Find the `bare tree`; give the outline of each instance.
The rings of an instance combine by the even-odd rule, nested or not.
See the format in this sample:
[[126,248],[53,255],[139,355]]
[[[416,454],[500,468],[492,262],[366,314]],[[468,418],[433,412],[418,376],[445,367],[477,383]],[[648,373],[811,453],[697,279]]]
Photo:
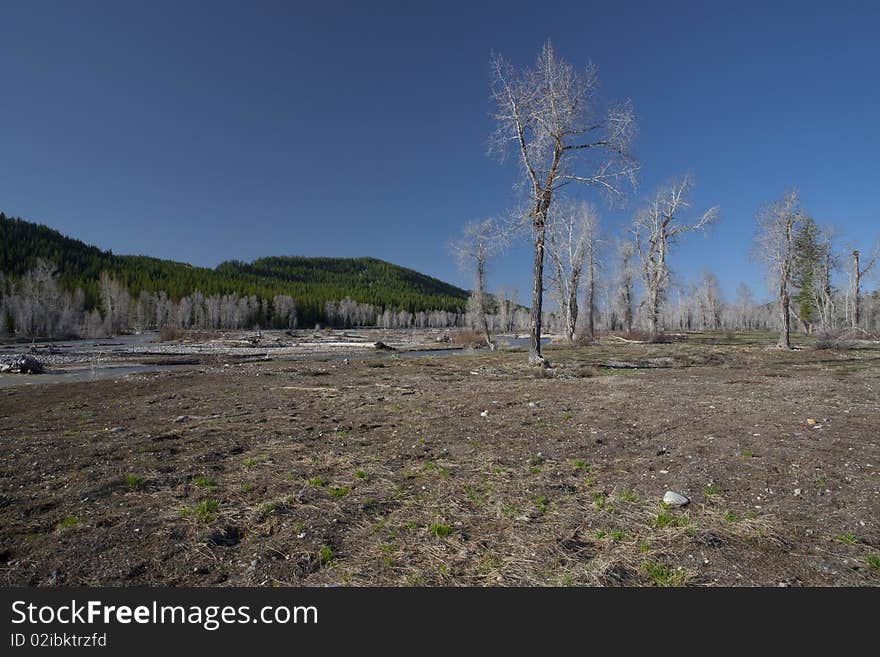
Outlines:
[[594,332],[595,284],[595,257],[598,226],[598,215],[593,207],[583,201],[561,203],[552,211],[548,222],[547,249],[552,265],[552,276],[558,302],[562,316],[565,335],[570,343],[574,338],[579,312],[578,296],[581,286],[581,279],[585,257],[587,261],[587,298],[588,308],[587,335],[592,338]]
[[622,195],[625,183],[633,183],[637,167],[629,150],[635,127],[634,113],[628,100],[601,110],[597,98],[598,79],[596,66],[589,65],[580,71],[557,56],[548,39],[538,56],[534,67],[517,71],[499,55],[492,54],[492,81],[491,92],[495,105],[494,117],[497,125],[491,144],[491,148],[503,156],[512,144],[519,156],[528,198],[527,216],[531,226],[534,245],[533,280],[529,356],[530,364],[546,365],[540,344],[543,297],[543,274],[547,219],[556,189],[571,183],[601,187],[611,198]]
[[767,265],[769,281],[777,291],[780,317],[780,332],[778,347],[790,350],[790,314],[791,288],[795,250],[795,232],[805,219],[799,204],[799,196],[797,190],[787,190],[782,197],[761,207],[755,214],[757,230],[754,240],[754,255]]
[[487,317],[485,275],[488,260],[502,250],[506,243],[506,234],[498,221],[490,218],[482,221],[468,223],[465,227],[461,238],[451,243],[450,247],[462,268],[472,273],[474,277],[474,287],[469,303],[476,314],[478,323],[484,334],[488,347],[492,350],[496,349],[492,339]]
[[617,305],[620,311],[622,326],[626,333],[631,333],[633,329],[634,311],[633,307],[634,303],[633,283],[634,273],[632,260],[635,252],[632,242],[627,239],[619,243],[618,251],[619,261],[617,277],[618,275]]
[[720,288],[717,277],[712,272],[707,269],[702,269],[698,290],[698,300],[701,316],[701,327],[706,330],[710,330],[714,331],[720,328],[722,305]]
[[635,248],[642,266],[642,275],[645,292],[651,340],[656,340],[660,333],[660,310],[669,279],[667,261],[668,251],[684,233],[703,229],[718,216],[718,206],[711,208],[690,223],[683,223],[678,214],[689,207],[688,195],[692,187],[691,177],[686,175],[679,180],[657,192],[653,200],[635,215],[631,228]]
[[850,273],[850,279],[852,302],[852,311],[851,316],[852,328],[857,329],[861,320],[861,307],[860,303],[861,291],[861,279],[872,270],[880,257],[880,241],[878,241],[872,250],[868,255],[864,262],[861,261],[861,252],[855,248],[852,252],[852,263]]

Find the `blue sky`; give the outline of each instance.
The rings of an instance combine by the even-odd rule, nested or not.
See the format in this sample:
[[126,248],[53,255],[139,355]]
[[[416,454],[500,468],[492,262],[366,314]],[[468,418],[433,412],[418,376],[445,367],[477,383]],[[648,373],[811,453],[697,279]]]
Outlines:
[[[663,182],[686,171],[695,176],[694,209],[720,204],[722,217],[707,237],[693,236],[683,242],[670,261],[678,277],[688,279],[707,266],[718,275],[729,297],[741,280],[763,295],[763,275],[748,256],[755,207],[793,185],[800,188],[805,209],[866,250],[880,232],[880,130],[877,126],[880,9],[876,3],[835,2],[821,9],[801,3],[553,2],[380,3],[8,2],[0,1],[0,208],[119,253],[141,253],[211,266],[227,259],[286,254],[378,257],[466,285],[444,247],[466,221],[502,212],[514,204],[515,162],[502,165],[485,154],[489,132],[488,57],[495,49],[518,65],[530,64],[548,36],[562,56],[579,65],[591,60],[599,67],[605,97],[631,97],[640,122],[635,151],[642,164],[640,187],[625,211],[602,210],[608,233],[618,232],[642,199]],[[526,302],[531,257],[522,243],[495,264],[489,285],[515,285]]]

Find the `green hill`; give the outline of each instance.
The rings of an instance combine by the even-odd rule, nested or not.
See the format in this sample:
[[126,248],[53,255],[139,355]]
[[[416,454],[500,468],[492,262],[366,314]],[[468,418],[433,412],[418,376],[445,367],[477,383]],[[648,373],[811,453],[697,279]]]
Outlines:
[[467,291],[415,271],[373,258],[266,257],[248,263],[233,261],[224,262],[214,269],[143,256],[117,255],[63,235],[53,229],[0,213],[0,273],[17,279],[33,268],[39,259],[50,261],[56,268],[61,285],[67,290],[83,289],[88,309],[99,307],[98,285],[102,271],[112,275],[135,297],[142,291],[153,293],[163,291],[174,301],[199,291],[205,296],[222,295],[254,296],[269,301],[277,295],[288,295],[296,301],[298,315],[303,325],[325,320],[324,313],[325,302],[349,298],[357,302],[411,312],[438,310],[458,312],[464,308],[468,295]]

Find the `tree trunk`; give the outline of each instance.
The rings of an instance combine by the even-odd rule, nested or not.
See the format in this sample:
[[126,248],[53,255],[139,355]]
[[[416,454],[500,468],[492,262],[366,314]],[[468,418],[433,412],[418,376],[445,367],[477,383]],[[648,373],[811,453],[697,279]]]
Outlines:
[[852,328],[857,329],[860,321],[860,278],[861,274],[860,267],[860,252],[856,250],[852,252],[853,258],[853,288],[852,292],[853,300]]
[[649,323],[650,341],[656,341],[659,337],[659,295],[657,289],[652,289],[649,294]]
[[588,268],[589,282],[587,300],[587,337],[592,340],[595,334],[595,305],[594,301],[595,289],[595,265],[592,244],[590,250]]
[[780,292],[781,327],[778,347],[785,349],[791,349],[790,336],[790,329],[789,296],[787,290],[783,287]]
[[567,301],[566,318],[566,330],[568,341],[573,342],[575,336],[577,321],[579,313],[576,282],[574,283],[569,291],[569,297]]
[[482,257],[478,259],[477,265],[476,278],[477,294],[479,295],[478,302],[478,307],[479,317],[488,347],[491,351],[495,351],[495,345],[492,340],[487,318],[484,287],[485,271],[485,263]]
[[543,270],[546,228],[542,219],[535,227],[536,234],[534,248],[533,282],[529,347],[529,354],[528,361],[530,365],[538,365],[546,367],[547,363],[541,352],[541,326],[542,320],[541,316],[543,291]]

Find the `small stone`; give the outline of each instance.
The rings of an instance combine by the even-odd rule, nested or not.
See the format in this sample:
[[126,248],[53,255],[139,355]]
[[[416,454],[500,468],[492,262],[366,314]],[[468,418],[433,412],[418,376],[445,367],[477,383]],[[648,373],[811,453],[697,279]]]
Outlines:
[[806,424],[812,426],[813,426],[817,424],[817,421],[813,418],[809,418],[806,420]]
[[109,430],[110,433],[121,433],[125,431],[124,427],[120,426],[117,426],[110,429]]
[[485,410],[480,413],[481,418],[482,417],[484,417],[484,418],[489,416],[489,411],[487,410]]
[[528,405],[529,405],[530,408],[538,408],[539,406],[538,402],[530,401]]
[[668,474],[669,471],[665,469],[661,469],[659,472],[659,473],[664,475]]
[[684,506],[690,503],[689,498],[679,493],[670,490],[665,492],[663,499],[664,503],[671,506]]
[[175,423],[181,423],[187,421],[190,417],[186,415],[181,415],[176,417],[173,421]]
[[802,491],[801,490],[800,488],[796,488],[795,490],[794,488],[794,495],[796,496],[800,496]]

